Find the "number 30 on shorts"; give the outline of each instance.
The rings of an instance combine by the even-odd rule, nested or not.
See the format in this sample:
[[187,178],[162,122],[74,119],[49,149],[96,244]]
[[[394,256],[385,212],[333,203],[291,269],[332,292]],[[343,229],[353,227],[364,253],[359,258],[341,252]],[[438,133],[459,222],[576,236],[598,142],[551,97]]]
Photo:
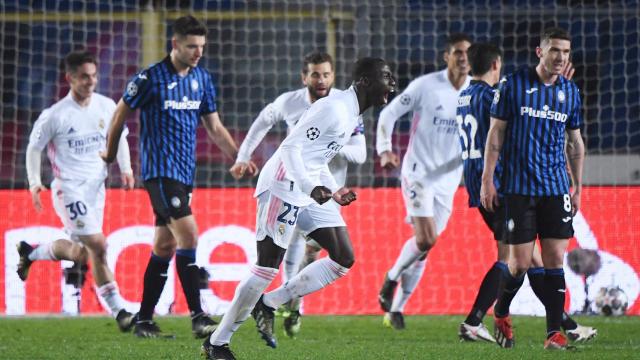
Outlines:
[[70,220],[74,220],[80,215],[82,216],[87,214],[87,208],[85,204],[81,201],[77,201],[65,205],[65,206],[68,210],[70,215]]
[[[276,218],[279,222],[288,224],[292,226],[296,224],[299,208],[298,206],[294,206],[288,203],[284,202],[283,203],[283,207],[285,207],[285,210]],[[292,219],[287,220],[287,216],[293,209],[293,213],[291,216]]]
[[571,202],[571,198],[569,194],[564,194],[563,197],[564,202],[563,203],[563,207],[566,212],[571,212],[572,208]]

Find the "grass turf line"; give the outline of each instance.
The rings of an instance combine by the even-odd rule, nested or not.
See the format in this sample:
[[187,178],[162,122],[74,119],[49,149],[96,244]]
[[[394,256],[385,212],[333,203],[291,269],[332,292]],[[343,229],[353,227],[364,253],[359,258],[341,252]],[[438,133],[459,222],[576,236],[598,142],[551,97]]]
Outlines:
[[[279,343],[277,349],[268,348],[258,336],[252,318],[247,321],[233,338],[231,347],[239,359],[451,359],[638,359],[640,351],[640,317],[607,318],[603,317],[575,317],[580,324],[598,327],[599,335],[593,342],[577,346],[577,351],[560,352],[543,350],[545,318],[514,316],[516,346],[513,350],[500,349],[496,344],[482,343],[460,343],[457,337],[458,324],[464,319],[460,316],[410,316],[406,318],[407,330],[397,331],[382,326],[382,316],[304,316],[301,331],[296,340],[285,337],[282,328],[282,318],[277,318],[276,329]],[[156,320],[163,331],[176,334],[176,340],[156,339],[139,339],[130,334],[119,333],[114,319],[105,317],[53,318],[32,318],[0,317],[0,359],[199,359],[201,340],[192,338],[189,319],[185,317],[160,317]],[[484,323],[492,330],[492,318],[487,316]]]

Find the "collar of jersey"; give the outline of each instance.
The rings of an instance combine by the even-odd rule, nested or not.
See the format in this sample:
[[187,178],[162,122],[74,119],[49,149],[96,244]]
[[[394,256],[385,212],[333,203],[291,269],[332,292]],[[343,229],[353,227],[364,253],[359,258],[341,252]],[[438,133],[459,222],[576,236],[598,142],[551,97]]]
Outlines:
[[545,85],[546,86],[555,86],[562,85],[565,81],[566,80],[563,75],[558,75],[558,77],[554,83],[549,85],[547,85],[542,81],[537,73],[536,68],[536,66],[532,66],[534,67],[529,67],[529,78],[532,83],[534,82]]
[[[179,75],[177,71],[173,65],[171,61],[170,55],[167,55],[162,61],[171,73],[174,75],[180,76],[182,79],[183,77]],[[184,77],[185,77],[189,76],[194,69],[194,67],[191,67],[188,72]]]

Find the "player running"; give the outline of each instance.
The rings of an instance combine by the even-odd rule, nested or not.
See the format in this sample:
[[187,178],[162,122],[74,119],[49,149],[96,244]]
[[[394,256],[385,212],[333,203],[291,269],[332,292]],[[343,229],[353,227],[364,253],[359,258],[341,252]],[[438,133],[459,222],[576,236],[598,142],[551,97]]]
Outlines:
[[[338,211],[330,213],[310,210],[323,204],[332,199],[344,207],[356,199],[355,193],[347,188],[339,187],[329,171],[327,164],[349,140],[349,136],[357,125],[360,115],[371,106],[380,106],[386,103],[389,93],[393,91],[395,82],[384,60],[375,58],[363,58],[356,63],[353,73],[353,85],[343,92],[316,101],[302,117],[265,166],[259,178],[255,194],[258,200],[257,229],[257,263],[252,269],[251,274],[238,285],[230,309],[224,316],[219,326],[202,348],[204,354],[210,359],[235,359],[228,345],[233,334],[252,312],[260,328],[268,324],[276,308],[290,300],[320,290],[346,274],[355,261],[350,239],[343,219]],[[263,292],[275,277],[296,224],[303,230],[317,228],[308,235],[328,251],[329,256],[312,263],[283,285],[263,296]],[[271,345],[270,338],[264,336],[265,340]]]
[[[124,308],[122,299],[112,272],[107,265],[106,256],[107,242],[102,230],[105,201],[105,180],[107,176],[107,167],[98,154],[105,148],[107,130],[116,106],[113,100],[95,92],[98,80],[97,62],[93,54],[86,51],[73,51],[64,58],[65,78],[70,87],[69,93],[61,100],[43,111],[33,127],[26,153],[26,168],[33,205],[38,212],[43,211],[39,193],[45,190],[41,180],[41,151],[47,147],[54,178],[51,184],[52,202],[56,213],[61,220],[72,241],[61,239],[33,248],[22,240],[18,248],[20,258],[17,271],[20,278],[26,281],[30,267],[35,260],[69,260],[84,265],[89,258],[98,294],[116,320],[121,331],[128,331],[133,323],[133,315]],[[124,135],[116,145],[118,162],[125,190],[133,188],[134,181],[125,129]]]
[[[250,158],[252,153],[269,130],[277,123],[282,121],[286,122],[289,130],[293,128],[305,111],[317,100],[342,90],[332,90],[334,79],[334,66],[332,57],[328,53],[315,52],[305,55],[301,76],[304,87],[294,91],[285,92],[264,108],[252,124],[239,150],[236,162],[230,171],[237,180],[246,174],[252,175],[256,173],[256,169],[251,166]],[[305,233],[296,226],[284,257],[283,272],[284,283],[292,278],[302,268],[315,260],[320,249],[319,245],[312,240],[308,240],[307,234],[316,229],[309,229]],[[351,134],[349,140],[329,163],[329,170],[340,187],[345,186],[348,163],[362,164],[366,159],[366,144],[364,134],[364,127],[360,119],[358,125]],[[301,325],[300,300],[295,299],[285,305],[283,314],[285,334],[293,338],[299,331]],[[334,201],[329,201],[316,209],[330,212],[339,211],[339,205]]]
[[[460,183],[462,172],[462,165],[455,114],[458,96],[462,90],[468,86],[470,80],[467,50],[471,44],[471,39],[465,34],[456,33],[449,36],[444,54],[447,69],[418,77],[380,113],[377,132],[377,148],[382,168],[391,169],[399,166],[399,157],[392,152],[391,138],[395,121],[409,111],[414,112],[408,149],[403,160],[401,186],[408,217],[413,225],[415,236],[407,240],[393,266],[387,273],[378,298],[385,315],[383,323],[396,329],[403,329],[405,325],[402,310],[415,289],[424,271],[428,252],[435,245],[438,235],[444,231],[452,210],[454,194]],[[402,288],[393,295],[399,282]]]

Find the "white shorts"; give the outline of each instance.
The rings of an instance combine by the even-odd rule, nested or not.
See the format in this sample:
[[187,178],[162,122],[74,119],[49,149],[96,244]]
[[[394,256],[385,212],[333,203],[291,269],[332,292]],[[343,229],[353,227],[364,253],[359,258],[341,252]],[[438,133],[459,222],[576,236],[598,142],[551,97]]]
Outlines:
[[301,207],[295,206],[286,202],[274,195],[269,191],[263,191],[257,198],[256,237],[257,241],[262,241],[268,236],[272,239],[277,246],[286,249],[294,232],[298,218],[306,207]]
[[321,228],[340,227],[346,226],[346,224],[340,213],[340,205],[333,200],[330,200],[323,204],[313,203],[306,208],[299,216],[297,225],[302,235],[307,236],[314,231]]
[[407,222],[411,223],[411,217],[433,217],[436,227],[436,231],[438,235],[444,231],[452,211],[454,194],[448,194],[436,193],[432,187],[425,186],[424,182],[403,176],[401,184],[403,197],[407,213]]
[[70,235],[72,240],[79,241],[78,236],[83,235],[89,235],[102,233],[103,218],[105,202],[105,189],[104,180],[71,181],[67,180],[54,179],[51,185],[53,205],[56,213],[63,223],[65,231]]

